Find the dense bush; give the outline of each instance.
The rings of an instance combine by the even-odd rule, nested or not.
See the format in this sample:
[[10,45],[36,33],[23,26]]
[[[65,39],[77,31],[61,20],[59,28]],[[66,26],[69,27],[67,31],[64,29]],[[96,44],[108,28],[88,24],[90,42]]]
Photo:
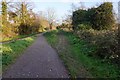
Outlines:
[[97,8],[96,8],[92,18],[93,18],[93,23],[92,21],[93,27],[93,28],[98,30],[107,29],[113,27],[113,26],[115,22],[114,16],[113,13],[112,9],[113,11],[113,7],[112,3],[107,2],[102,4]]
[[7,24],[5,25],[7,26],[2,25],[1,29],[0,27],[2,36],[3,39],[7,37],[8,39],[8,37],[11,38],[15,36],[16,35],[13,31],[12,33],[12,27],[9,23]]
[[113,10],[113,6],[111,2],[106,2],[102,4],[96,8],[91,8],[87,10],[82,10],[80,9],[73,12],[72,20],[73,29],[78,36],[82,39],[87,42],[91,45],[95,45],[96,47],[96,51],[92,53],[89,53],[87,54],[93,56],[98,57],[106,61],[107,60],[108,62],[111,61],[115,63],[120,64],[120,50],[118,49],[119,47],[118,41],[119,39],[118,30],[116,26],[115,28],[115,21],[114,16],[112,10]]
[[[42,16],[34,13],[32,8],[29,7],[33,5],[29,4],[31,3],[23,2],[10,4],[8,3],[4,0],[1,3],[1,12],[0,19],[1,17],[2,21],[0,21],[2,24],[0,29],[1,31],[0,35],[2,35],[2,40],[1,38],[0,42],[7,41],[13,39],[22,35],[22,36],[30,34],[32,34],[44,31],[44,29],[43,25],[49,22],[45,19],[41,19],[40,16]],[[9,6],[12,10],[13,9],[12,11],[8,9]],[[13,7],[10,7],[11,6]]]
[[[108,2],[106,2],[100,5],[100,6],[96,8],[92,8],[87,10],[84,10],[80,9],[73,12],[72,18],[73,22],[72,20],[73,30],[79,30],[81,26],[78,26],[85,23],[89,23],[93,29],[99,30],[108,29],[112,27],[113,27],[113,26],[115,22],[115,21],[112,10],[113,10],[113,6],[112,3]],[[83,26],[87,28],[89,26]]]
[[[83,24],[84,25],[85,23],[89,23],[88,19],[89,17],[87,15],[87,11],[85,10],[78,10],[74,12],[73,13],[72,20],[73,30],[77,30],[81,28],[80,24],[81,26]],[[84,26],[84,27],[85,27],[86,26]]]
[[71,31],[72,29],[71,24],[70,24],[63,23],[55,28],[60,29],[67,31]]
[[120,52],[118,48],[119,48],[118,45],[118,35],[117,37],[118,33],[118,30],[103,30],[99,31],[91,29],[89,30],[82,30],[77,32],[77,34],[79,37],[87,42],[89,42],[91,44],[96,46],[96,52],[95,52],[89,55],[95,56],[99,56],[98,57],[104,60],[109,60],[114,62],[118,64],[120,64],[120,55],[119,57],[120,53]]
[[34,23],[31,25],[27,23],[21,23],[19,27],[18,26],[19,33],[20,35],[24,35],[29,34],[38,33],[39,31],[39,24],[35,23]]
[[91,25],[88,23],[82,23],[84,24],[79,24],[77,29],[80,30],[82,30],[91,29]]

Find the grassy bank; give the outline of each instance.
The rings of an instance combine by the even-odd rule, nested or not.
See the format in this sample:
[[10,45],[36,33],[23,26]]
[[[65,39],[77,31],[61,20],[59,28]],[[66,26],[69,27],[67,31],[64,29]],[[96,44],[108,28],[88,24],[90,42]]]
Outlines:
[[14,63],[14,62],[16,59],[18,57],[22,54],[25,49],[33,43],[36,37],[35,35],[30,37],[25,38],[22,40],[18,40],[14,42],[9,43],[1,45],[2,55],[2,67],[4,72],[8,67],[9,65],[10,67],[10,64]]
[[[58,32],[54,31],[53,31],[48,33],[46,34],[48,35],[45,35],[46,38],[49,43],[56,49],[59,54],[59,55],[64,62],[65,65],[69,71],[71,75],[71,77],[87,77],[104,78],[115,78],[120,77],[120,71],[117,67],[117,66],[110,63],[105,62],[97,57],[94,57],[87,54],[94,54],[94,53],[96,50],[96,46],[91,45],[84,41],[79,39],[78,37],[73,34],[69,32],[59,31],[60,32],[56,31]],[[62,39],[59,39],[60,38]],[[82,69],[84,70],[81,70]]]
[[[51,46],[53,46],[57,45],[58,37],[57,35],[58,31],[57,30],[53,30],[55,31],[47,32],[43,35],[46,37],[46,38],[49,44],[50,42]],[[52,38],[52,39],[51,40],[51,38]]]
[[[16,40],[28,37],[33,36],[37,34],[41,33],[40,31],[39,33],[35,33],[26,35],[16,35],[12,37],[7,37],[0,39],[0,42],[5,42],[9,41]],[[2,35],[1,34],[1,36],[2,36]]]

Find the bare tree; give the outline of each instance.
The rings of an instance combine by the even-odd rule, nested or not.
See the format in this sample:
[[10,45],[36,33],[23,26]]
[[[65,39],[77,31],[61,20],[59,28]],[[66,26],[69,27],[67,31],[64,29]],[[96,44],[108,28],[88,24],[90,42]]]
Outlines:
[[52,8],[48,8],[46,14],[48,15],[46,17],[49,23],[50,30],[51,29],[52,29],[54,22],[56,18],[55,10]]
[[20,18],[23,23],[25,19],[24,19],[28,14],[28,13],[32,11],[30,10],[32,10],[34,5],[30,2],[23,1],[21,2],[15,2],[10,4],[10,7],[9,12],[13,12],[14,13]]
[[70,15],[65,15],[64,17],[66,18],[63,20],[63,24],[67,25],[64,27],[67,28],[70,30],[72,26],[72,16]]
[[39,10],[38,15],[40,26],[40,30],[43,31],[44,29],[48,29],[49,25],[47,18],[46,20],[45,12],[41,11],[40,12]]

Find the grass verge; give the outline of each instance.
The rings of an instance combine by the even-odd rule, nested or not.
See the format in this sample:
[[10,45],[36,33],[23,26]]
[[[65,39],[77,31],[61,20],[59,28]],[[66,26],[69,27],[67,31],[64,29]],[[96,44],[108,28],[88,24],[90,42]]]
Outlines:
[[36,35],[37,34],[41,33],[40,31],[39,33],[35,33],[26,35],[17,35],[10,38],[11,37],[7,37],[0,39],[0,42],[6,42],[14,40],[16,40],[20,39],[25,38]]
[[[56,49],[59,54],[59,55],[64,62],[67,67],[68,71],[69,70],[71,77],[75,78],[76,77],[81,77],[80,75],[86,74],[86,72],[85,71],[86,71],[92,75],[93,76],[89,76],[85,75],[82,77],[87,77],[104,78],[116,78],[120,77],[120,71],[118,67],[117,66],[110,63],[103,62],[102,60],[96,57],[90,56],[88,55],[90,54],[94,54],[94,53],[96,50],[96,46],[91,45],[84,41],[79,39],[78,37],[71,33],[66,32],[62,31],[63,32],[59,31],[60,32],[51,31],[53,32],[48,32],[46,37],[46,34],[45,36],[48,42],[52,45],[54,44],[54,46],[52,47],[56,48]],[[61,34],[65,37],[62,37],[67,39],[65,40],[69,43],[67,45],[64,43],[59,44],[59,43],[59,41],[55,41],[60,39],[58,39],[59,37],[58,33],[63,33]],[[84,70],[80,70],[84,67],[87,70],[84,71]],[[58,46],[58,44],[59,45],[59,49]],[[82,71],[82,73],[80,72]]]
[[16,58],[20,56],[25,49],[33,43],[36,37],[35,35],[30,37],[25,38],[22,40],[18,40],[14,42],[9,43],[1,45],[2,57],[1,56],[2,60],[2,66],[3,72],[11,65],[9,64],[15,63],[13,62],[17,59]]
[[[57,30],[53,30],[55,31],[47,32],[43,35],[46,37],[46,38],[49,44],[50,42],[51,46],[53,46],[57,45],[58,37],[56,34],[59,32]],[[51,38],[52,38],[52,39],[51,40]]]

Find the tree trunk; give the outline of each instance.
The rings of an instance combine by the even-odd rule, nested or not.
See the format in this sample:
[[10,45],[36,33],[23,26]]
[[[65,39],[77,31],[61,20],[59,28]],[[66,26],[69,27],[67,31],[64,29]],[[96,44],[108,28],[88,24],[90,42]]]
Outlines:
[[52,30],[52,23],[50,23],[50,30]]

